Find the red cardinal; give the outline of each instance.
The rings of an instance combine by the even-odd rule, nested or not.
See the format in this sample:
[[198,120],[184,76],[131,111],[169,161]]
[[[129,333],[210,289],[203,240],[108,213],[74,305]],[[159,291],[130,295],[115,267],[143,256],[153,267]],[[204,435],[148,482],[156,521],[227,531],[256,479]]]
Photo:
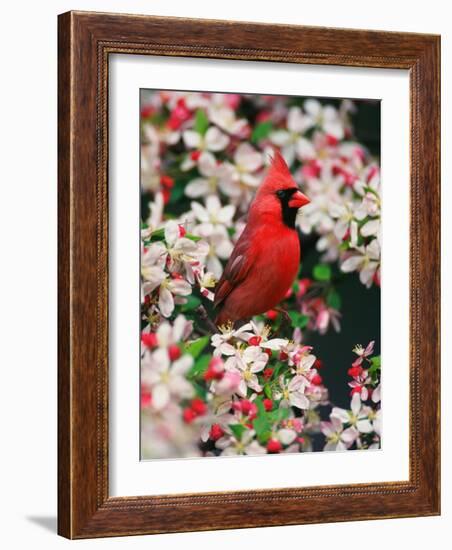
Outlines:
[[261,314],[275,307],[284,297],[297,275],[300,261],[300,250],[298,233],[295,227],[295,219],[299,208],[311,202],[298,188],[291,176],[289,169],[281,154],[276,150],[266,178],[258,190],[250,208],[246,227],[235,246],[222,275],[216,287],[214,305],[219,311],[215,321],[218,326],[231,322],[248,319],[255,315]]

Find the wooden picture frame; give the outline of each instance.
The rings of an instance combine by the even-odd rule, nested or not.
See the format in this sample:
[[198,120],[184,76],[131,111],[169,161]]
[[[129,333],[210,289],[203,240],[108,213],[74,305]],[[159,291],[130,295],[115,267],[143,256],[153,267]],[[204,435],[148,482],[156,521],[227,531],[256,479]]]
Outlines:
[[[58,533],[69,538],[78,538],[298,524],[431,515],[440,514],[440,329],[440,37],[432,35],[247,23],[81,12],[70,12],[59,16],[58,111],[58,207],[59,211],[58,288],[59,298],[58,343]],[[110,497],[108,490],[108,203],[108,69],[110,53],[251,60],[359,67],[406,69],[410,72],[411,141],[410,226],[410,481],[216,493],[137,497]]]

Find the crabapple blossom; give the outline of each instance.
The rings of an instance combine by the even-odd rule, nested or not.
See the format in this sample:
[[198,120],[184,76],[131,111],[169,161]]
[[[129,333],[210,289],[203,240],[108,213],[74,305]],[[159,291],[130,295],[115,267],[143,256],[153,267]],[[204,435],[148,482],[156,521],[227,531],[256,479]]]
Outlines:
[[187,184],[184,191],[187,196],[191,198],[198,198],[210,194],[214,194],[220,191],[230,196],[230,190],[235,189],[234,176],[234,169],[231,163],[227,162],[218,162],[210,152],[203,152],[199,157],[197,165],[200,176],[193,179]]
[[232,354],[225,362],[225,369],[230,372],[240,375],[241,379],[239,384],[237,393],[243,397],[247,396],[247,387],[257,392],[263,391],[260,385],[257,374],[263,370],[268,360],[268,355],[261,350],[258,346],[249,346],[243,351],[240,349],[236,349],[233,356]]
[[339,419],[344,424],[349,424],[357,429],[358,433],[368,433],[372,431],[372,426],[368,417],[368,408],[362,406],[360,395],[358,393],[354,393],[350,405],[351,409],[347,410],[336,407],[333,407],[330,417]]
[[339,418],[335,417],[331,417],[330,421],[321,422],[321,431],[326,437],[326,444],[323,450],[326,451],[343,451],[349,449],[359,436],[358,430],[352,426],[344,430],[343,424]]
[[234,136],[243,136],[248,126],[248,121],[242,118],[240,119],[237,118],[233,109],[226,105],[211,103],[208,109],[208,116],[210,121],[224,131]]
[[142,361],[142,366],[141,379],[143,384],[150,389],[152,398],[152,407],[156,410],[161,410],[169,403],[171,397],[179,398],[191,398],[194,394],[194,388],[187,380],[185,375],[193,363],[193,358],[189,355],[185,355],[172,363],[166,349],[159,348],[153,352],[146,352]]
[[251,323],[247,323],[236,329],[234,329],[233,323],[219,327],[220,332],[212,336],[211,341],[213,347],[215,348],[214,355],[233,355],[236,348],[232,345],[231,341],[235,339],[245,341],[249,339],[252,335],[251,331],[253,327],[252,327]]
[[310,141],[303,136],[313,125],[313,119],[302,111],[301,107],[291,107],[287,116],[286,129],[276,130],[269,136],[272,143],[280,147],[283,156],[290,167],[297,156],[302,159],[314,156],[314,150]]
[[266,452],[265,448],[260,445],[254,438],[255,432],[252,430],[246,430],[242,435],[241,439],[239,439],[233,435],[226,435],[215,442],[215,446],[222,451],[222,456],[233,456],[242,454],[249,455],[258,455],[265,454]]
[[341,265],[341,270],[346,273],[354,271],[359,271],[360,281],[368,288],[372,285],[373,279],[379,269],[380,255],[380,246],[378,240],[374,238],[368,245],[356,247]]
[[170,272],[179,272],[184,271],[192,265],[197,265],[207,256],[209,249],[208,244],[203,240],[196,242],[183,236],[180,225],[171,220],[166,223],[164,231],[168,255],[165,259],[167,263]]
[[368,358],[369,356],[373,354],[375,342],[371,341],[365,348],[359,344],[354,347],[353,349],[353,353],[354,353],[358,356],[356,360],[353,362],[353,366],[357,366],[362,364],[363,360]]
[[295,407],[299,409],[308,409],[310,404],[305,392],[308,382],[304,376],[294,376],[290,381],[286,381],[283,376],[279,379],[279,387],[274,396],[277,399],[281,399],[280,404],[281,407]]
[[210,195],[205,200],[205,206],[193,201],[191,207],[198,223],[197,228],[200,234],[207,236],[211,234],[216,226],[231,227],[233,218],[236,210],[235,206],[230,204],[223,207],[217,195]]
[[229,137],[214,126],[211,126],[206,132],[204,136],[193,130],[187,130],[183,132],[183,139],[187,148],[196,149],[203,151],[219,152],[225,149],[229,142]]
[[[177,345],[181,342],[186,340],[193,330],[193,323],[189,321],[182,315],[178,315],[172,324],[167,321],[162,322],[155,333],[155,347],[166,349],[171,346]],[[143,329],[142,334],[145,335],[151,334],[149,325]]]
[[344,126],[339,113],[333,106],[329,105],[322,106],[318,100],[314,99],[309,99],[304,102],[303,107],[306,113],[308,119],[311,126],[315,125],[323,130],[327,134],[339,140],[344,137]]

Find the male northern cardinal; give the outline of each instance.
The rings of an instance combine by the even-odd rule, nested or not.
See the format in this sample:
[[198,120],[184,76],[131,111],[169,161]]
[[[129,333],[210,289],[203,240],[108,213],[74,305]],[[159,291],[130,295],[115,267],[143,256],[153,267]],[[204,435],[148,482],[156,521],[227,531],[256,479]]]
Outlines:
[[215,321],[218,326],[231,322],[244,320],[272,309],[283,299],[298,273],[300,258],[299,238],[295,225],[295,219],[299,208],[311,202],[298,188],[291,176],[288,166],[279,151],[275,151],[268,174],[258,190],[250,207],[247,225],[235,246],[222,275],[216,286],[214,304],[219,310]]

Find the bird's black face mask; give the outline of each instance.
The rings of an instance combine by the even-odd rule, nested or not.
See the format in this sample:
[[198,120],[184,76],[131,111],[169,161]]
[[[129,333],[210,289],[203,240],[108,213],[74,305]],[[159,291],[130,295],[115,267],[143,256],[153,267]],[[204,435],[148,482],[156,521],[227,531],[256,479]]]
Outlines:
[[289,204],[290,200],[295,193],[298,192],[298,188],[287,188],[276,192],[276,196],[277,196],[281,204],[282,214],[282,218],[285,225],[293,229],[295,228],[295,220],[299,207],[291,207]]

